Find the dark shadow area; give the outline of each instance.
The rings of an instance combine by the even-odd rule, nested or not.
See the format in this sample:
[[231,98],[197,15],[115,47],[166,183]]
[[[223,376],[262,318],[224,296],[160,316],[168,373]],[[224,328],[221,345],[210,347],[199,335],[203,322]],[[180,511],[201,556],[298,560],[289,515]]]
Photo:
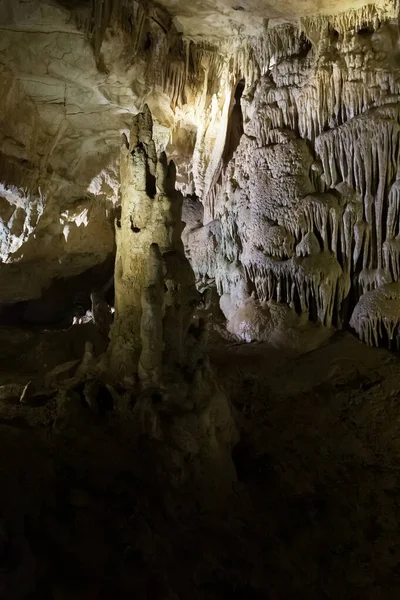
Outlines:
[[82,8],[87,8],[92,6],[92,0],[56,0],[56,3],[65,8],[69,10],[72,10]]
[[312,48],[312,44],[308,38],[304,35],[302,35],[300,41],[299,55],[301,58],[305,58],[311,52]]
[[231,114],[229,118],[224,151],[222,156],[223,166],[227,165],[232,158],[235,151],[239,144],[244,131],[243,128],[243,115],[241,105],[241,100],[245,85],[245,80],[241,79],[237,85],[234,97],[234,103]]
[[[168,485],[156,484],[151,474],[156,466],[150,449],[160,442],[132,435],[134,421],[118,421],[115,401],[107,386],[90,381],[69,391],[68,397],[44,397],[36,408],[2,402],[0,420],[0,452],[4,458],[0,474],[0,592],[5,599],[44,600],[289,600],[296,598],[315,600],[398,598],[400,593],[398,528],[400,483],[398,446],[400,415],[400,362],[386,351],[371,349],[342,332],[324,347],[291,360],[259,343],[211,348],[211,365],[231,399],[241,439],[232,452],[238,478],[231,497],[218,512],[201,507],[196,490],[182,492]],[[166,400],[150,390],[149,399],[157,407]],[[19,594],[3,595],[2,581]],[[68,332],[55,332],[64,339]]]
[[0,328],[43,329],[64,329],[70,327],[74,317],[83,317],[91,307],[91,301],[90,294],[94,291],[103,291],[108,303],[113,306],[114,291],[113,282],[114,264],[115,260],[114,256],[110,256],[104,263],[97,265],[74,277],[54,279],[50,286],[45,290],[40,298],[9,304],[0,304]]

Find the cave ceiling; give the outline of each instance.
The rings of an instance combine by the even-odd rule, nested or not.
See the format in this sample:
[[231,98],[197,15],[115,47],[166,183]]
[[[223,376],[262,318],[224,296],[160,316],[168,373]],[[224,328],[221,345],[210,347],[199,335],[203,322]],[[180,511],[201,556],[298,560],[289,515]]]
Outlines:
[[[235,35],[252,35],[262,33],[268,25],[269,20],[278,21],[294,20],[306,15],[331,14],[358,8],[368,3],[363,0],[243,0],[194,0],[190,2],[183,0],[163,0],[159,3],[165,7],[174,19],[174,23],[180,31],[189,36],[210,36],[225,37]],[[377,4],[384,4],[384,1]]]

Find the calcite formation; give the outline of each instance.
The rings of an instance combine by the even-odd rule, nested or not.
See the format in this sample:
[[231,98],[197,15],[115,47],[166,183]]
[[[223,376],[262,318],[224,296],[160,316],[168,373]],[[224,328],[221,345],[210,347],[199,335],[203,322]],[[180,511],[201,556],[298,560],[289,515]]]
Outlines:
[[350,324],[358,334],[361,340],[370,345],[379,346],[382,342],[390,348],[396,350],[400,350],[400,335],[399,331],[400,319],[400,282],[385,284],[362,295],[351,317]]
[[[142,357],[140,363],[144,371],[148,371],[143,362],[157,363],[156,357],[150,358],[152,351],[161,353],[159,360],[160,364],[164,343],[170,360],[182,361],[184,340],[188,330],[197,299],[193,272],[183,253],[181,216],[182,196],[175,189],[175,168],[173,162],[168,163],[164,153],[157,156],[153,135],[153,122],[148,106],[134,121],[129,140],[125,137],[121,150],[121,218],[116,220],[116,241],[117,249],[115,273],[115,319],[112,327],[110,353],[112,364],[120,371],[129,374],[136,370],[140,353]],[[143,355],[143,340],[151,345]],[[164,331],[160,320],[164,312],[166,317]],[[175,326],[172,330],[170,322]]]
[[[185,255],[181,239],[182,225],[181,218],[182,196],[175,189],[175,170],[172,162],[168,163],[164,153],[157,155],[153,138],[153,124],[150,112],[146,105],[143,112],[136,116],[131,127],[129,139],[125,138],[121,150],[121,181],[122,207],[120,220],[116,221],[115,318],[111,331],[108,358],[103,359],[103,378],[125,385],[137,398],[134,409],[144,433],[153,440],[164,441],[162,463],[172,460],[167,469],[177,485],[192,476],[197,480],[202,479],[202,471],[215,472],[217,488],[231,483],[235,473],[229,455],[236,436],[226,397],[216,384],[208,364],[204,324],[192,317],[201,297],[196,289],[193,271]],[[185,464],[189,459],[193,464],[188,474]],[[223,465],[225,474],[222,478],[217,474]]]
[[[176,163],[176,182],[188,205],[201,206],[193,223],[189,211],[184,241],[199,286],[216,285],[228,322],[254,293],[258,302],[281,302],[324,326],[341,326],[349,321],[349,311],[362,293],[399,279],[399,80],[397,4],[392,0],[370,4],[321,3],[309,16],[289,3],[278,12],[269,4],[228,8],[220,2],[187,5],[169,0],[160,3],[120,0],[79,4],[33,0],[3,3],[0,13],[2,32],[0,57],[3,105],[0,152],[1,195],[3,302],[38,297],[53,277],[76,275],[114,252],[112,225],[120,203],[118,139],[129,132],[130,118],[147,103],[155,121],[148,170],[154,178],[154,153],[165,151]],[[25,282],[23,293],[17,289],[21,277]],[[122,314],[121,299],[117,299],[117,313]],[[227,22],[237,27],[228,35]],[[139,317],[133,330],[140,331]]]
[[[235,320],[235,309],[240,312],[254,290],[260,302],[284,302],[325,326],[340,326],[348,320],[348,299],[398,278],[398,237],[399,91],[397,71],[392,59],[397,43],[397,27],[391,19],[395,14],[371,6],[338,16],[302,19],[300,26],[280,25],[264,37],[265,48],[254,55],[268,57],[268,62],[258,62],[259,74],[247,81],[241,100],[244,132],[229,164],[220,163],[215,183],[203,200],[205,206],[203,227],[194,228],[187,238],[189,254],[199,279],[215,281],[221,295],[221,307],[229,321]],[[202,240],[201,253],[195,252]]]

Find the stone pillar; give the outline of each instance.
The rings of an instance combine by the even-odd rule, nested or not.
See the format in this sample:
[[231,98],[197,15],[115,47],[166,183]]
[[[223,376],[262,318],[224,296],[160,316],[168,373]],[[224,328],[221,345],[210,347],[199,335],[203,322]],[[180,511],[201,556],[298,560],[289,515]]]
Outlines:
[[142,346],[141,334],[142,302],[142,294],[147,285],[149,252],[151,244],[157,244],[160,254],[176,251],[183,255],[181,213],[182,197],[175,189],[175,168],[173,163],[168,164],[164,153],[157,157],[153,136],[153,124],[149,108],[145,106],[144,112],[134,118],[129,140],[124,139],[121,149],[120,171],[121,185],[121,218],[116,223],[115,308],[115,317],[110,336],[111,343],[109,348],[110,366],[114,375],[130,377],[137,372]]

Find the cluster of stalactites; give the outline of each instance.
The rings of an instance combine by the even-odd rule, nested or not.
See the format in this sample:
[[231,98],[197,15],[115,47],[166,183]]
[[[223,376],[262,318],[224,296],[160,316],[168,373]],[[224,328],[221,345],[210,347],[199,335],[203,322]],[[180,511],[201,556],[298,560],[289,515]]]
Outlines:
[[147,66],[144,72],[144,77],[149,88],[153,87],[167,94],[171,99],[171,104],[175,106],[182,105],[185,101],[185,86],[191,84],[193,77],[189,77],[189,63],[190,43],[184,43],[174,27],[170,16],[159,4],[149,1],[145,2],[141,0],[93,0],[91,13],[85,13],[85,19],[82,20],[82,14],[77,10],[78,26],[84,30],[90,39],[97,62],[102,66],[101,52],[107,31],[122,32],[125,38],[124,42],[128,50],[131,61],[142,59]]
[[307,16],[301,17],[300,22],[300,29],[308,37],[313,38],[317,34],[318,36],[329,30],[329,26],[342,34],[352,30],[358,30],[369,27],[376,30],[382,22],[391,19],[396,19],[398,14],[398,4],[397,0],[390,0],[381,5],[371,3],[356,9],[352,9],[333,15]]
[[93,0],[91,11],[86,14],[86,19],[82,21],[83,12],[77,11],[78,24],[85,28],[91,38],[97,56],[100,51],[106,32],[109,27],[118,29],[127,34],[129,38],[131,51],[139,51],[144,44],[144,39],[149,30],[149,20],[153,22],[169,35],[176,35],[170,14],[158,4],[152,1],[136,0]]
[[383,264],[386,271],[390,274],[394,281],[400,280],[400,233],[399,229],[400,211],[400,180],[396,180],[392,186],[389,193],[386,221],[386,239],[383,245]]
[[255,283],[258,298],[263,302],[273,300],[286,303],[292,307],[299,308],[301,312],[312,313],[315,308],[317,321],[327,327],[332,326],[335,308],[340,308],[344,295],[344,285],[341,267],[331,253],[321,253],[300,258],[294,258],[284,261],[275,261],[260,253],[257,261],[254,251],[248,256],[242,256],[248,278]]
[[86,30],[91,39],[92,44],[96,58],[100,55],[101,49],[106,32],[109,27],[116,27],[129,35],[130,39],[130,46],[135,54],[140,48],[146,34],[146,8],[144,4],[137,0],[130,1],[126,0],[93,0],[91,13],[86,14],[86,21],[81,24]]
[[126,36],[126,41],[132,57],[149,55],[147,62],[149,67],[145,73],[149,83],[170,96],[172,106],[182,107],[191,96],[192,90],[201,91],[205,75],[208,82],[208,87],[218,86],[218,82],[223,76],[233,82],[238,78],[244,77],[249,84],[254,83],[258,76],[267,69],[272,54],[280,57],[294,51],[292,47],[295,39],[285,27],[267,32],[264,37],[240,40],[236,39],[221,40],[210,37],[207,41],[183,39],[179,36],[167,12],[156,3],[137,0],[94,0],[91,14],[87,13],[85,21],[79,24],[87,33],[91,40],[96,59],[99,60],[103,43],[108,29],[121,30]]
[[[316,91],[314,83],[302,91],[290,89],[290,84],[298,88],[301,65],[291,74],[284,70],[287,59],[301,55],[305,38],[313,39],[316,30],[321,34],[330,26],[341,32],[368,26],[375,28],[382,22],[396,16],[394,2],[390,1],[385,9],[372,5],[333,16],[309,17],[301,19],[300,28],[292,24],[283,24],[268,28],[263,35],[252,38],[231,38],[223,40],[210,38],[206,41],[182,40],[174,28],[168,13],[155,3],[136,0],[95,0],[90,17],[85,25],[92,42],[96,57],[99,57],[107,28],[117,28],[125,32],[133,56],[143,54],[148,46],[151,56],[150,67],[147,71],[148,82],[158,87],[170,97],[173,106],[183,106],[189,97],[191,89],[201,87],[205,71],[211,81],[217,82],[222,76],[222,71],[233,82],[244,77],[248,89],[264,74],[273,72],[277,82],[276,101],[279,108],[276,114],[271,114],[272,126],[290,126],[310,139],[318,135],[329,120],[335,118],[339,121],[347,116],[338,114],[347,106],[352,107],[349,112],[360,110],[371,102],[371,95],[378,93],[377,81],[364,82],[363,93],[354,89],[355,101],[346,102],[346,95],[352,100],[351,76],[348,83],[340,81],[340,73],[334,67],[326,76],[336,82],[335,86],[328,86],[322,75]],[[332,97],[321,103],[319,108],[312,96],[333,88]],[[307,123],[303,122],[304,107],[307,102],[316,106]],[[321,106],[327,106],[327,115],[321,114]],[[154,28],[159,30],[154,36]]]
[[[224,215],[218,220],[196,230],[190,235],[189,255],[198,279],[206,282],[214,279],[219,296],[228,294],[243,280],[251,283],[261,301],[274,301],[286,303],[302,312],[315,314],[317,321],[327,326],[340,322],[342,301],[347,296],[350,286],[350,273],[361,252],[362,243],[357,238],[359,207],[349,203],[342,206],[336,196],[322,194],[306,197],[298,217],[299,226],[293,228],[293,236],[280,226],[276,226],[271,229],[272,236],[278,236],[281,243],[269,245],[268,251],[259,249],[238,229],[234,214]],[[353,259],[343,270],[336,257],[351,255]]]
[[310,313],[316,314],[317,320],[326,325],[341,323],[341,305],[354,283],[360,294],[396,279],[399,269],[399,240],[398,219],[400,207],[400,185],[396,182],[390,190],[386,232],[387,240],[383,246],[384,269],[377,266],[373,259],[376,255],[376,238],[372,234],[372,225],[365,218],[365,208],[362,198],[346,183],[342,182],[329,192],[309,194],[287,213],[287,218],[283,220],[285,226],[269,225],[262,239],[252,241],[253,234],[237,224],[243,220],[237,212],[240,208],[231,206],[231,212],[226,210],[205,227],[197,229],[192,238],[192,246],[200,249],[190,256],[195,272],[203,280],[214,279],[220,295],[227,293],[243,277],[255,287],[259,300],[284,302]]
[[396,350],[400,350],[400,283],[396,282],[383,285],[379,288],[365,293],[360,299],[353,312],[350,322],[350,324],[357,333],[362,341],[372,346],[378,346],[382,344]]
[[328,187],[337,185],[344,180],[351,188],[355,189],[362,201],[362,216],[366,231],[374,232],[375,236],[369,235],[369,247],[364,249],[364,268],[386,268],[396,279],[399,272],[398,260],[399,254],[397,249],[398,189],[397,179],[400,156],[400,139],[399,108],[397,106],[378,110],[373,114],[355,119],[341,127],[321,135],[316,142],[316,149],[321,158],[323,166],[325,182]]
[[239,77],[245,79],[248,89],[258,80],[260,76],[268,72],[272,63],[274,64],[300,52],[303,40],[297,27],[291,24],[283,24],[267,29],[263,35],[255,37],[219,39],[210,37],[207,41],[186,42],[191,46],[191,60],[194,64],[194,72],[199,72],[199,68],[210,69],[213,62],[216,76],[220,76],[223,70],[228,69],[232,81],[237,81]]
[[[293,256],[282,246],[270,253],[264,238],[252,246],[247,244],[246,232],[226,218],[226,210],[234,212],[233,222],[237,217],[231,182],[237,179],[235,157],[218,175],[207,196],[209,212],[214,221],[208,225],[196,272],[205,278],[214,278],[220,294],[227,294],[244,278],[256,292],[259,300],[284,302],[317,316],[317,320],[328,326],[335,320],[339,323],[343,301],[354,285],[356,295],[373,291],[400,277],[400,232],[398,224],[400,215],[400,121],[399,106],[400,86],[395,70],[382,67],[392,51],[393,27],[381,25],[397,16],[397,7],[390,1],[384,9],[373,5],[332,17],[303,19],[300,29],[287,24],[271,29],[261,38],[253,41],[251,49],[242,44],[235,56],[235,65],[249,77],[244,95],[245,131],[249,139],[256,139],[258,149],[281,143],[280,132],[288,130],[314,144],[317,158],[310,171],[310,178],[316,193],[306,195],[280,216],[268,215],[275,228],[284,226],[294,241]],[[246,99],[246,92],[260,75],[264,76]],[[379,54],[374,45],[380,36],[385,42]],[[384,317],[379,317],[371,331],[384,326]],[[260,194],[254,199],[249,193],[248,202],[260,202]],[[205,233],[204,228],[195,235],[200,239]],[[246,71],[247,63],[252,63],[252,71]],[[268,197],[264,208],[268,213]],[[238,160],[243,160],[243,148]],[[372,34],[379,30],[376,40]],[[368,332],[364,337],[372,339]]]
[[266,96],[259,110],[263,118],[258,121],[255,133],[261,144],[266,145],[271,131],[284,128],[293,130],[301,137],[314,142],[316,138],[328,129],[336,128],[373,108],[390,109],[390,105],[397,99],[400,93],[400,85],[395,72],[389,69],[385,71],[378,65],[367,65],[363,66],[351,64],[352,52],[342,56],[347,68],[336,62],[329,62],[320,70],[311,51],[309,55],[301,59],[295,58],[280,62],[272,67],[269,74],[270,82]]

